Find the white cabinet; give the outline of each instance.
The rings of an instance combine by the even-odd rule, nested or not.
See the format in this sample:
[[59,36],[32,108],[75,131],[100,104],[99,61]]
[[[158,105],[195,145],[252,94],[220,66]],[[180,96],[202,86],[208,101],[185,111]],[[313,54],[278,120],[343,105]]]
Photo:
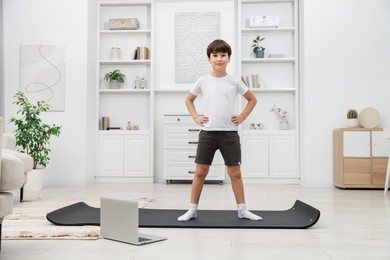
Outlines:
[[275,132],[250,130],[250,131],[241,131],[242,149],[242,175],[244,179],[290,179],[294,183],[298,180],[297,163],[296,140],[296,133],[277,133]]
[[[193,120],[191,116],[187,115],[164,115],[164,179],[168,182],[175,180],[192,180],[196,164],[194,163],[198,139],[198,135],[200,131],[200,127]],[[225,180],[225,168],[223,159],[219,151],[217,151],[214,157],[213,163],[210,168],[210,170],[206,180],[214,180],[221,181]]]
[[150,173],[149,148],[149,133],[141,131],[131,133],[128,131],[116,131],[113,133],[106,133],[109,131],[100,131],[98,138],[98,156],[97,160],[98,164],[98,169],[96,178],[107,181],[108,180],[113,180],[119,177],[129,177],[146,180],[153,178]]
[[[97,35],[97,66],[96,70],[97,80],[97,106],[96,121],[99,126],[97,151],[97,167],[96,180],[105,180],[110,177],[114,177],[117,181],[144,180],[153,181],[152,171],[153,167],[153,137],[154,119],[152,111],[154,111],[154,94],[152,90],[154,85],[153,40],[153,16],[154,0],[141,0],[137,1],[97,1],[97,18],[98,22]],[[139,24],[138,30],[131,29],[110,30],[110,19],[129,19],[136,18]],[[118,88],[110,88],[108,82],[104,79],[106,74],[114,70],[118,70],[125,75],[125,82]],[[118,128],[122,130],[108,131],[102,128],[102,117],[109,117],[109,127]],[[137,58],[134,51],[141,46],[143,50],[147,49],[148,54]],[[138,131],[126,131],[128,123],[138,127]],[[135,86],[136,77],[144,79],[142,86]],[[120,54],[112,57],[112,48],[119,50]]]

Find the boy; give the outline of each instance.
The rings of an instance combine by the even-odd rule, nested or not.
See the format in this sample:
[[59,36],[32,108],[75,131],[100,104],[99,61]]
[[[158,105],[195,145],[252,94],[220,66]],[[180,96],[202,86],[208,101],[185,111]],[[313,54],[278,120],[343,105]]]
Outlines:
[[[196,167],[192,185],[190,209],[183,215],[178,218],[179,221],[187,221],[197,217],[197,209],[202,189],[216,150],[219,149],[224,159],[231,182],[238,209],[238,217],[253,220],[261,220],[262,218],[248,211],[245,204],[245,199],[243,185],[240,168],[241,158],[241,153],[240,142],[238,132],[238,125],[242,123],[252,111],[257,102],[256,98],[244,83],[240,80],[227,74],[226,68],[230,60],[231,52],[231,48],[228,43],[220,39],[218,39],[209,44],[207,51],[208,60],[212,67],[211,74],[201,77],[195,83],[187,97],[185,103],[189,112],[196,123],[201,125],[196,157],[195,161]],[[246,106],[240,115],[234,115],[234,102],[238,93],[242,95],[248,101]],[[203,94],[204,116],[198,114],[194,105],[195,100],[199,94]]]

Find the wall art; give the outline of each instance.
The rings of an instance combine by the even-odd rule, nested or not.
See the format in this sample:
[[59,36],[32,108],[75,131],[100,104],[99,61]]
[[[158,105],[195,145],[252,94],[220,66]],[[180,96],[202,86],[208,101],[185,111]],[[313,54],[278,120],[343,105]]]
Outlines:
[[51,107],[50,111],[65,111],[65,96],[66,62],[66,46],[62,45],[20,45],[20,90],[24,92],[29,101],[34,103],[39,100],[45,100]]
[[180,13],[175,13],[175,83],[193,83],[201,76],[210,73],[211,69],[207,59],[206,50],[209,43],[216,39],[220,38],[220,12],[182,12]]

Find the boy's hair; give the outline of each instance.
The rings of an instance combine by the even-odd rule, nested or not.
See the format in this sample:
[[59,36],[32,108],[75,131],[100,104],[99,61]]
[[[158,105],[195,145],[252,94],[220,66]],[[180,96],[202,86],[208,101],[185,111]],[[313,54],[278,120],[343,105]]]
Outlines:
[[207,50],[207,55],[209,59],[212,52],[213,53],[219,53],[217,52],[227,53],[228,55],[228,57],[230,57],[232,53],[230,45],[228,43],[221,39],[216,39],[208,45]]

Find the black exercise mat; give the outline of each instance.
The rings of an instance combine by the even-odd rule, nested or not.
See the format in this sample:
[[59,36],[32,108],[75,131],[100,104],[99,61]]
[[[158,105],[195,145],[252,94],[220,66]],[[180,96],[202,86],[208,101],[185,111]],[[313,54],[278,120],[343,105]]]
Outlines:
[[67,226],[76,226],[91,225],[100,226],[100,208],[95,208],[88,205],[83,202],[79,202],[74,204],[61,208],[51,212],[46,215],[47,220],[48,220],[54,224],[58,225]]
[[198,210],[197,214],[197,218],[186,222],[181,222],[176,219],[187,211],[185,210],[144,209],[140,209],[139,214],[139,227],[168,228],[222,228],[226,229],[231,228],[245,229],[268,228],[299,229],[308,228],[314,225],[318,220],[320,216],[320,211],[313,207],[301,201],[297,200],[290,210],[278,211],[250,211],[260,216],[264,219],[260,221],[253,221],[245,219],[239,219],[236,210]]
[[[186,210],[154,209],[139,209],[139,227],[178,228],[237,228],[241,229],[250,228],[296,228],[308,228],[314,225],[318,220],[320,216],[320,211],[313,207],[301,201],[297,200],[291,209],[280,211],[251,211],[254,213],[262,216],[263,220],[259,221],[252,221],[238,218],[236,210],[198,210],[198,218],[185,222],[176,221],[178,217],[186,212]],[[73,226],[90,225],[100,225],[100,208],[94,208],[82,202],[80,202],[54,211],[47,214],[47,219],[51,222],[57,225]]]

